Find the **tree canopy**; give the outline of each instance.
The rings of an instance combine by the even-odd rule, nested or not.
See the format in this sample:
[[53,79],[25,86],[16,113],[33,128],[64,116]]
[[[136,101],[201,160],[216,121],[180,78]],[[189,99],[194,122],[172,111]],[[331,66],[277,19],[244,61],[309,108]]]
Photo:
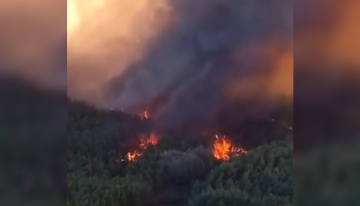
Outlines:
[[200,137],[183,134],[164,134],[155,145],[149,145],[135,161],[129,161],[125,158],[127,153],[136,147],[137,135],[148,132],[147,122],[137,117],[114,111],[101,111],[78,102],[69,101],[68,110],[67,161],[67,191],[68,205],[75,206],[113,206],[117,205],[126,206],[230,206],[246,205],[257,206],[293,205],[293,153],[292,138],[277,140],[270,143],[264,143],[248,150],[247,154],[232,157],[229,161],[221,161],[214,158],[212,152],[212,142]]

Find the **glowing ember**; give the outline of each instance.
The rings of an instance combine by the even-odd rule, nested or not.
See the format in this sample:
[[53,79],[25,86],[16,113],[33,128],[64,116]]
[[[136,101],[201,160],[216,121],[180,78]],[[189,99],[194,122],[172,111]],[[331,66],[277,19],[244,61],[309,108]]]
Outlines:
[[143,120],[149,119],[149,116],[148,111],[145,111],[139,115],[141,119],[145,119]]
[[215,134],[216,140],[213,146],[213,155],[216,159],[225,161],[229,160],[231,155],[238,156],[242,154],[246,154],[248,152],[244,150],[244,149],[233,146],[230,140],[226,139],[225,135],[221,138],[220,139],[218,135],[216,135]]
[[129,161],[136,161],[137,158],[141,156],[143,151],[150,145],[156,145],[158,141],[158,137],[154,134],[152,133],[149,135],[141,135],[140,139],[139,148],[133,152],[128,152],[125,158]]

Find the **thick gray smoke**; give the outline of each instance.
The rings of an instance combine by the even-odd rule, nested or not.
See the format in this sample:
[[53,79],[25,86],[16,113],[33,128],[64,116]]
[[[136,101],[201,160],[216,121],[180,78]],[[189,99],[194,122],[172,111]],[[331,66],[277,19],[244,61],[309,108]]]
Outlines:
[[[106,18],[93,24],[106,26],[105,30],[87,30],[85,25],[81,30],[85,36],[84,32],[93,33],[94,42],[106,44],[106,50],[94,43],[90,50],[86,50],[87,55],[80,55],[79,49],[75,52],[71,52],[71,44],[76,44],[68,41],[68,94],[74,98],[84,99],[100,107],[107,109],[120,109],[137,112],[148,110],[162,126],[172,126],[184,123],[199,123],[211,118],[221,105],[231,97],[228,93],[230,82],[240,82],[257,74],[270,75],[278,68],[274,68],[274,58],[283,51],[291,50],[291,45],[293,33],[293,0],[255,0],[249,1],[195,0],[173,0],[147,1],[143,0],[144,10],[136,6],[138,14],[147,14],[145,18],[129,21],[121,19],[122,11],[124,18],[133,18],[128,13],[133,7],[124,1],[108,2],[110,9],[106,9],[107,1],[103,1],[102,10],[112,14],[111,18]],[[141,54],[129,61],[129,56],[134,57],[134,53],[139,53],[136,47],[141,47]],[[122,24],[137,22],[125,29]],[[104,21],[119,18],[119,23]],[[148,35],[150,29],[157,30],[156,34]],[[270,83],[265,85],[259,90],[265,90]],[[97,13],[101,19],[101,7]],[[156,22],[162,22],[161,30]],[[292,74],[284,77],[292,79]],[[95,55],[97,51],[102,54]],[[127,50],[132,55],[126,54]],[[290,66],[287,70],[294,69]]]

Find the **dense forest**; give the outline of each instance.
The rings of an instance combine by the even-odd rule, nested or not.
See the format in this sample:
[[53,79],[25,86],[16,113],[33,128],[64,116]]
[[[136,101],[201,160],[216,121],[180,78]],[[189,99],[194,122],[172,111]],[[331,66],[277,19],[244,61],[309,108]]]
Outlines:
[[[43,91],[14,80],[1,79],[0,90],[1,95],[0,104],[1,113],[0,120],[1,144],[2,170],[3,184],[7,189],[3,196],[20,203],[31,202],[37,205],[53,205],[54,198],[61,201],[67,200],[68,205],[76,206],[89,205],[115,205],[128,206],[155,205],[159,206],[220,205],[293,205],[294,203],[304,205],[358,205],[359,164],[358,145],[355,141],[348,146],[318,149],[301,156],[296,156],[293,168],[293,145],[292,132],[283,127],[277,127],[269,124],[267,129],[264,122],[236,124],[240,131],[245,131],[251,141],[237,137],[235,133],[227,135],[233,144],[244,148],[248,153],[236,156],[236,150],[229,160],[219,160],[214,157],[214,136],[191,134],[186,131],[159,134],[157,144],[149,145],[135,161],[129,161],[127,154],[139,148],[140,137],[151,132],[151,120],[117,111],[102,111],[78,102],[73,102],[66,98],[66,94]],[[300,139],[295,140],[299,145]]]
[[[235,139],[218,139],[199,134],[188,134],[183,131],[170,132],[156,135],[156,141],[151,141],[151,120],[138,115],[131,115],[116,111],[102,111],[78,102],[68,101],[67,160],[67,197],[68,205],[77,206],[97,205],[102,206],[152,206],[232,206],[245,205],[258,206],[293,205],[293,142],[291,132],[277,132],[280,136],[276,138],[258,138],[258,143],[243,144]],[[247,146],[246,150],[239,153],[229,147],[227,152],[228,158],[215,157],[216,143],[236,143]],[[150,139],[146,147],[140,147],[143,137]],[[129,158],[129,152],[141,149],[136,157]]]

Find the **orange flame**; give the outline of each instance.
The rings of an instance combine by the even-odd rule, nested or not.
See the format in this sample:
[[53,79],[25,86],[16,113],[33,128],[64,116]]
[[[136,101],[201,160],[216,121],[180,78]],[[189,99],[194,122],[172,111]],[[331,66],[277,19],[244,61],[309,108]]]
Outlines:
[[137,151],[133,151],[135,152],[128,152],[126,156],[126,159],[129,161],[134,161],[139,157],[141,156],[141,153]]
[[143,150],[145,150],[146,149],[148,145],[156,145],[158,141],[158,140],[157,136],[153,133],[152,132],[149,136],[143,135],[142,136],[140,139],[140,143],[139,148]]
[[213,155],[216,159],[225,161],[229,160],[231,155],[237,156],[248,153],[242,148],[240,148],[233,146],[230,140],[226,139],[225,135],[221,138],[220,139],[218,135],[215,135],[216,139],[214,144],[213,147]]
[[126,159],[129,161],[135,161],[141,156],[143,151],[146,150],[149,145],[156,145],[158,142],[158,136],[153,133],[149,134],[151,135],[141,135],[140,139],[139,148],[133,152],[128,152],[126,156]]

